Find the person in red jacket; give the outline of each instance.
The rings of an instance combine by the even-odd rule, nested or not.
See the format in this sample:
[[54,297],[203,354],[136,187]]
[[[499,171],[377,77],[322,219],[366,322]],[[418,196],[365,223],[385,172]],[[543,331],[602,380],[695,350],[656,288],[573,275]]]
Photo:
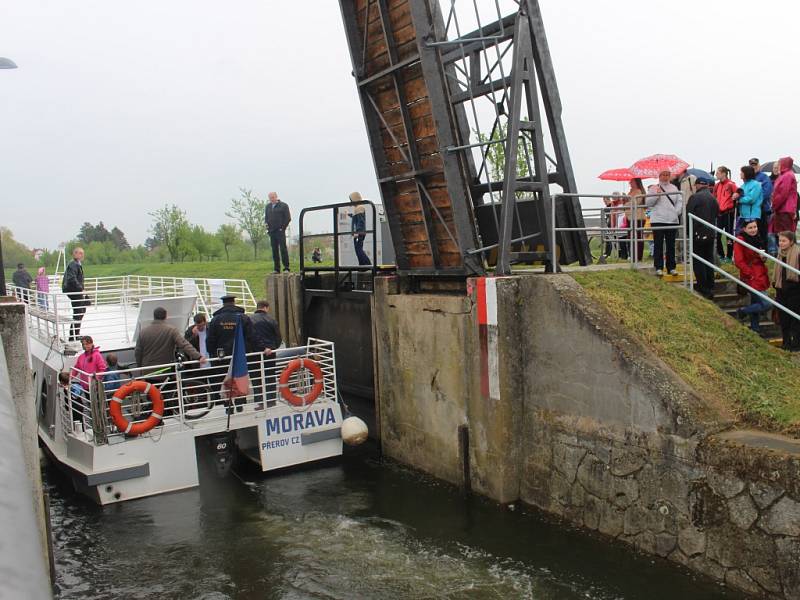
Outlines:
[[[758,230],[758,222],[755,218],[747,221],[737,237],[737,242],[734,248],[734,264],[739,269],[741,281],[749,287],[765,294],[770,286],[770,281],[764,258],[758,253],[738,242],[742,241],[760,250],[764,250],[764,244]],[[771,308],[771,303],[751,291],[751,305],[737,310],[737,317],[742,320],[746,314],[750,316],[750,328],[757,333],[760,329],[760,315]]]
[[793,159],[790,157],[780,158],[780,174],[774,183],[774,188],[772,198],[772,214],[769,224],[769,246],[770,254],[777,255],[777,235],[784,231],[796,232],[797,226],[797,212],[798,186],[793,167]]
[[[717,200],[719,207],[717,226],[733,236],[734,231],[735,215],[735,203],[733,197],[738,187],[730,178],[730,170],[724,166],[719,166],[716,171],[717,182],[714,187],[713,194]],[[716,240],[717,255],[722,262],[731,262],[733,258],[733,249],[734,243],[731,238],[725,238],[724,244],[722,234],[717,233]]]

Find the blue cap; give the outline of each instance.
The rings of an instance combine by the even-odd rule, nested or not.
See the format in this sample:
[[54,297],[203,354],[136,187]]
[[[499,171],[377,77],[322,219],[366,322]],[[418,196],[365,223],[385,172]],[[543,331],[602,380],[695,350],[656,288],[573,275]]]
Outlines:
[[702,176],[698,176],[696,180],[696,184],[713,185],[714,185],[714,179],[709,177]]

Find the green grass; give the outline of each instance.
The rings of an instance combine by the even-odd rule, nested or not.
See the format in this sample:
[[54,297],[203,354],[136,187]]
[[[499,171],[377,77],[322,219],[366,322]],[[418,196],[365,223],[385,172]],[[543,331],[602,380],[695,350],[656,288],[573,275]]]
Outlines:
[[746,327],[725,314],[712,303],[691,294],[679,286],[670,285],[652,276],[629,270],[617,270],[572,274],[591,297],[610,311],[615,318],[635,334],[702,396],[711,402],[722,403],[746,422],[769,429],[800,434],[800,397],[797,393],[797,383],[800,370],[796,357],[770,345]]

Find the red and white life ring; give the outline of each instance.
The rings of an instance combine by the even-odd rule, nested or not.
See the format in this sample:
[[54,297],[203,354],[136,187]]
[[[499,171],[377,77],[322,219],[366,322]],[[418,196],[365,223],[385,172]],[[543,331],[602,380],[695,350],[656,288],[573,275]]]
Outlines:
[[[312,360],[300,358],[290,361],[280,375],[278,387],[283,398],[292,405],[298,407],[303,407],[312,404],[319,396],[323,389],[323,374],[319,364]],[[303,396],[299,396],[292,391],[289,386],[289,381],[292,375],[297,371],[304,368],[308,369],[313,376],[313,384],[310,391]]]
[[[143,381],[131,381],[118,389],[111,399],[109,412],[116,427],[128,435],[137,436],[150,430],[162,420],[164,409],[164,401],[158,388],[153,384]],[[138,423],[129,422],[122,414],[122,402],[129,395],[136,392],[143,393],[148,396],[152,404],[151,414],[145,421]]]

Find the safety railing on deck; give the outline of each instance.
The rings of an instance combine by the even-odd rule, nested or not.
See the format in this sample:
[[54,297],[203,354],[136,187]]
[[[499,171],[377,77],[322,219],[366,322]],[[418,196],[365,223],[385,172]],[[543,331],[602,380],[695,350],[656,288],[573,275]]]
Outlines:
[[[689,253],[690,257],[731,281],[741,286],[760,299],[793,318],[800,320],[800,316],[764,292],[755,289],[738,278],[695,252],[694,241],[694,232],[699,225],[713,231],[717,235],[721,235],[731,241],[756,253],[766,262],[770,262],[774,265],[780,265],[790,272],[800,275],[799,270],[772,256],[763,250],[755,247],[720,228],[692,214],[689,214],[688,226],[689,234]],[[690,288],[694,290],[694,278],[690,278]]]
[[[255,309],[255,300],[246,280],[234,279],[200,279],[128,275],[130,276],[87,278],[84,283],[84,302],[81,306],[86,310],[80,333],[113,340],[122,343],[131,343],[134,330],[137,312],[142,300],[149,298],[170,298],[186,296],[197,298],[196,310],[210,316],[221,304],[221,295],[230,294],[237,296],[237,303],[249,312]],[[72,297],[59,291],[43,292],[11,285],[8,292],[28,305],[29,332],[46,344],[54,343],[59,347],[70,340],[70,329],[75,322],[75,314]],[[54,283],[51,276],[50,289],[60,290],[60,283]]]
[[[143,381],[158,388],[164,401],[163,427],[156,427],[145,435],[157,436],[176,429],[191,428],[227,419],[230,414],[264,414],[277,403],[288,404],[293,410],[301,411],[321,400],[336,401],[337,395],[333,342],[310,338],[306,346],[281,349],[269,356],[258,353],[247,354],[250,383],[250,394],[231,399],[223,388],[230,358],[213,359],[205,366],[195,362],[174,363],[143,368],[135,366],[94,376],[76,369],[69,372],[69,382],[59,388],[60,410],[64,435],[74,435],[97,445],[125,441],[124,432],[114,426],[109,410],[114,392],[131,381]],[[320,368],[323,376],[322,390],[317,398],[305,406],[300,402],[296,405],[288,403],[281,394],[279,378],[291,361],[298,358],[314,361]],[[122,415],[132,423],[143,423],[150,415],[152,404],[148,396],[134,392],[122,404]],[[298,398],[305,398],[315,382],[307,369],[300,369],[289,378],[288,387]]]

